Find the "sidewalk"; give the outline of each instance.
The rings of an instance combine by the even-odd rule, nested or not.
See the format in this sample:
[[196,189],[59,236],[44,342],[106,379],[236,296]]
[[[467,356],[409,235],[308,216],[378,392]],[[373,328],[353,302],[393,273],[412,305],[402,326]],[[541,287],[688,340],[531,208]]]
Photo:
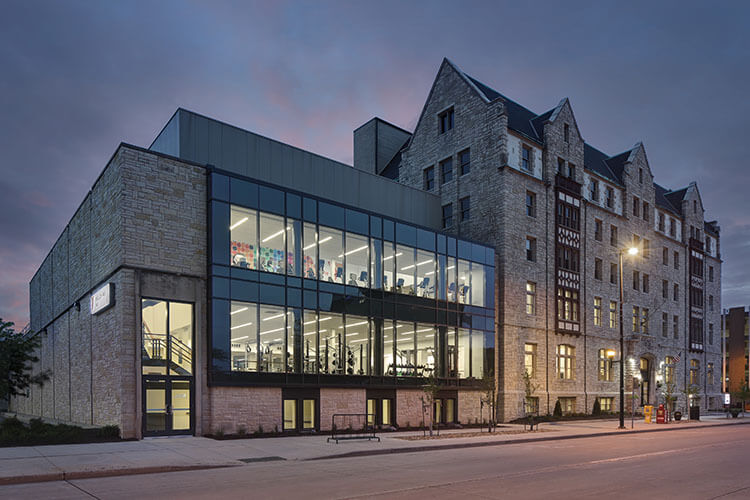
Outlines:
[[422,432],[384,433],[380,435],[381,441],[354,440],[328,443],[325,435],[219,441],[200,437],[182,437],[148,438],[141,441],[26,447],[0,448],[0,485],[58,480],[225,467],[244,466],[255,462],[275,460],[316,460],[349,456],[417,452],[442,449],[487,446],[621,434],[674,431],[728,425],[750,425],[750,418],[728,419],[723,415],[719,416],[704,415],[699,422],[674,422],[668,425],[652,424],[636,421],[634,429],[630,430],[630,420],[626,420],[627,430],[617,430],[618,420],[592,420],[568,422],[543,423],[539,432],[523,432],[523,425],[504,424],[497,429],[498,433],[469,436],[476,433],[478,429],[441,430],[441,435],[468,436],[433,440],[405,440],[404,437],[422,435]]

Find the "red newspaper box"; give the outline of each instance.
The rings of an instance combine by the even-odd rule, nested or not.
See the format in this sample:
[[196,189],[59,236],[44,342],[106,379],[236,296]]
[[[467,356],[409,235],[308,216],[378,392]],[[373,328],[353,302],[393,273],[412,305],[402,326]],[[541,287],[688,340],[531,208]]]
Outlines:
[[663,404],[660,404],[657,410],[657,414],[656,421],[657,424],[662,424],[666,423],[665,413],[665,409]]

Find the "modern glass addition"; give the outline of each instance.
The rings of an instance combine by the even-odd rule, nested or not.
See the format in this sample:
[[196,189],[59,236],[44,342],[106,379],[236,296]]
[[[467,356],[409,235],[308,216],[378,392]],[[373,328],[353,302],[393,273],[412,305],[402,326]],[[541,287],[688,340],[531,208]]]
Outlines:
[[230,266],[238,268],[298,276],[327,282],[366,288],[382,289],[402,294],[436,299],[437,284],[447,282],[447,297],[441,293],[440,299],[489,308],[494,306],[485,301],[485,290],[492,286],[494,267],[486,265],[486,249],[482,248],[482,262],[440,255],[434,250],[429,250],[324,226],[319,226],[233,205],[230,211]]
[[[253,377],[299,376],[298,383],[320,383],[321,377],[390,377],[416,379],[434,374],[443,379],[480,379],[494,368],[494,249],[367,213],[212,172],[210,260],[211,290],[211,364],[214,381],[231,379],[234,383],[253,383]],[[302,399],[286,410],[284,427],[302,428]]]

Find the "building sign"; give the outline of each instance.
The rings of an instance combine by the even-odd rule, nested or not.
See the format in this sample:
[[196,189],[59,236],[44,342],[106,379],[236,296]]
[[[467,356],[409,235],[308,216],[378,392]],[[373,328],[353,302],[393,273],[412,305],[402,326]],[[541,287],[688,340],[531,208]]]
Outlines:
[[724,404],[726,405],[730,405],[731,401],[730,395],[729,393],[725,393],[723,394],[724,398]]
[[114,285],[111,283],[107,283],[93,292],[90,297],[90,314],[93,315],[97,314],[105,310],[114,305]]

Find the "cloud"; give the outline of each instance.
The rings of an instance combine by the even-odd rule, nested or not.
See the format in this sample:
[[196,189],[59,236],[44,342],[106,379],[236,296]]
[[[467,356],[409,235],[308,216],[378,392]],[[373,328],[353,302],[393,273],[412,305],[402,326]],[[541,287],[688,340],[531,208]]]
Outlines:
[[745,94],[750,85],[749,4],[708,5],[702,2],[552,3],[542,8],[521,3],[475,2],[199,2],[167,1],[93,2],[73,0],[66,2],[5,2],[0,25],[0,146],[3,153],[0,183],[0,315],[25,323],[27,283],[121,140],[146,147],[179,105],[344,162],[352,162],[352,130],[375,115],[409,129],[413,128],[443,56],[450,58],[469,73],[538,113],[548,110],[568,95],[586,141],[612,154],[643,140],[657,183],[676,188],[697,180],[709,218],[722,224],[724,303],[750,303],[750,276],[746,270],[749,212],[745,193],[750,183],[745,148],[750,103]]

